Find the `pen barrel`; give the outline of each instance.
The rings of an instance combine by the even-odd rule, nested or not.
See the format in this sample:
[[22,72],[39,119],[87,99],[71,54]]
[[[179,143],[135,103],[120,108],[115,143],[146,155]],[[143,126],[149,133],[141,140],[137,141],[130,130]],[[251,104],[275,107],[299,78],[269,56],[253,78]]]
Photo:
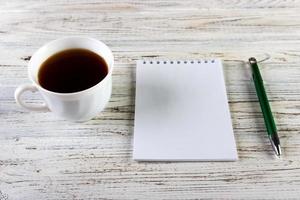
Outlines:
[[268,98],[266,93],[261,75],[258,67],[256,63],[252,63],[251,65],[252,73],[252,77],[254,82],[257,95],[260,105],[263,115],[265,123],[266,128],[268,133],[268,135],[273,135],[277,133],[277,130],[272,113],[269,103]]

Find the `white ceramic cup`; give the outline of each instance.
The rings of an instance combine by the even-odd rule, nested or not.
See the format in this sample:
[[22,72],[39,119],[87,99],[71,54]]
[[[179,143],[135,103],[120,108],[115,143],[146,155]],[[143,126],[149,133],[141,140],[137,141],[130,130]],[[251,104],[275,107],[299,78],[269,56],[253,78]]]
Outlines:
[[[81,37],[65,37],[60,39],[52,41],[37,50],[31,58],[28,64],[28,76],[32,83],[21,85],[15,90],[15,101],[21,106],[29,110],[36,111],[50,111],[62,118],[74,121],[86,121],[96,116],[101,111],[102,111],[110,99],[112,87],[112,73],[114,62],[113,55],[110,49],[103,43],[93,38]],[[58,52],[68,49],[72,49],[74,48],[80,48],[89,50],[101,56],[106,61],[108,68],[108,73],[105,78],[96,85],[88,89],[72,93],[59,93],[50,91],[42,87],[41,86],[38,81],[38,72],[41,65],[47,58]],[[39,91],[44,100],[44,104],[40,105],[34,105],[25,103],[21,98],[21,96],[25,91],[30,91],[32,92]]]

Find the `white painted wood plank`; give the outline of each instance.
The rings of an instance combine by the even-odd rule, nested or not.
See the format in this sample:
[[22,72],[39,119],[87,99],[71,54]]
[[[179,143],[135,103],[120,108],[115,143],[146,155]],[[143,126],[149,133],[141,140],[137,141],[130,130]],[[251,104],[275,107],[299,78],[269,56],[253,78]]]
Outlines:
[[[240,0],[236,1],[215,0],[211,1],[165,1],[120,1],[48,0],[42,1],[0,0],[0,187],[0,199],[21,199],[178,199],[298,199],[300,195],[300,105],[300,23],[300,2],[291,0],[259,1]],[[224,60],[226,83],[240,161],[232,163],[212,162],[185,162],[181,163],[163,162],[157,163],[135,162],[131,160],[134,115],[135,63],[136,59],[187,59],[205,57],[217,57]],[[116,61],[116,66],[113,76],[113,95],[107,108],[94,119],[84,123],[72,123],[58,119],[50,113],[40,113],[28,112],[17,106],[13,98],[14,89],[20,84],[28,82],[26,68],[27,63],[34,51],[48,41],[67,35],[91,36],[103,41],[112,48]],[[249,71],[243,62],[250,56],[255,56],[261,59],[267,56],[271,58],[261,65],[261,69],[277,123],[284,154],[280,160],[274,159],[254,90],[249,79]],[[28,94],[24,97],[30,102],[41,102],[41,96]]]

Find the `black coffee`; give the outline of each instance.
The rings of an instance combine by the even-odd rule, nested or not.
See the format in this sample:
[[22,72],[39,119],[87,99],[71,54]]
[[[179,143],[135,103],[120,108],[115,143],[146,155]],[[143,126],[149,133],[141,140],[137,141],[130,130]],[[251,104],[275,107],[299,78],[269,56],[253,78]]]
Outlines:
[[81,91],[89,88],[97,84],[107,76],[108,72],[108,67],[105,61],[102,57],[91,51],[84,49],[71,49],[62,51],[55,54],[48,58],[41,66],[38,73],[38,81],[41,86],[46,89],[54,92],[63,93],[69,93]]

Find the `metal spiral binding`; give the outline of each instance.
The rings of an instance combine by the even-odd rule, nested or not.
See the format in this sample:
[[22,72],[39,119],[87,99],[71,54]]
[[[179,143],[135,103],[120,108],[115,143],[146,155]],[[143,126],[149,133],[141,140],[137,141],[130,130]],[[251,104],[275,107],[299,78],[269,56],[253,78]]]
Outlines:
[[197,64],[204,63],[213,63],[217,62],[213,59],[198,59],[196,60],[143,60],[142,63],[145,64],[195,64],[199,63]]

